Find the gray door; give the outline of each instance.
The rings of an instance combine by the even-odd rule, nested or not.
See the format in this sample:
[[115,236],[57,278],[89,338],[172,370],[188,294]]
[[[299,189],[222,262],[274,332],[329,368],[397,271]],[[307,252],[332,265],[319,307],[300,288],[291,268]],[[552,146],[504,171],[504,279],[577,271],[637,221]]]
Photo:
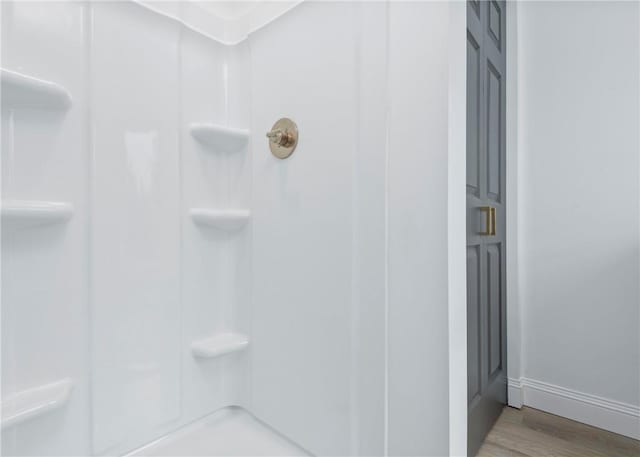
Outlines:
[[474,455],[506,403],[507,386],[506,382],[505,257],[505,39],[505,1],[469,0],[467,7],[467,276],[468,398],[468,438],[469,456]]

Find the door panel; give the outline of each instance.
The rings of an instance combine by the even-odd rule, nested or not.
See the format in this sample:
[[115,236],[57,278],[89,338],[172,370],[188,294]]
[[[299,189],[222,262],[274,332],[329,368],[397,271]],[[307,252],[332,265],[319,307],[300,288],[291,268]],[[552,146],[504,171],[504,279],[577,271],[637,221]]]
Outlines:
[[501,267],[500,244],[487,245],[487,277],[488,321],[489,349],[488,378],[492,379],[501,368],[502,360],[502,335],[500,330],[502,317],[501,306]]
[[500,201],[500,174],[502,170],[501,163],[501,151],[500,138],[502,134],[501,123],[501,109],[502,105],[501,94],[501,76],[497,70],[490,61],[487,61],[486,99],[487,111],[486,133],[487,135],[487,159],[486,163],[487,171],[487,197],[492,200],[496,201]]
[[481,92],[480,79],[480,53],[479,44],[474,40],[472,35],[467,33],[467,69],[469,81],[469,88],[467,96],[467,138],[466,142],[467,166],[467,191],[479,196],[480,147],[480,96]]
[[468,454],[475,455],[485,437],[499,415],[506,401],[506,364],[505,241],[505,76],[505,2],[490,0],[470,1],[468,2],[467,25],[467,285],[468,395]]
[[501,48],[502,26],[502,8],[497,2],[493,0],[489,2],[488,29],[488,34],[491,39],[497,48],[500,49]]
[[480,245],[467,247],[467,313],[468,319],[475,324],[468,326],[467,339],[473,349],[468,351],[468,395],[469,401],[473,401],[480,393],[481,364],[480,363],[480,327],[479,323],[480,293],[480,260],[479,255]]

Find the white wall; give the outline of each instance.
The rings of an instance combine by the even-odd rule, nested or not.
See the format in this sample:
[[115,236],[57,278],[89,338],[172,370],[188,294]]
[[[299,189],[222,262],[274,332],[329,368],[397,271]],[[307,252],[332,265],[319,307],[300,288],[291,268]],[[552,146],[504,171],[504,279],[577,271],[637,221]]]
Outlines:
[[467,6],[466,2],[449,2],[449,82],[448,135],[448,289],[449,315],[449,453],[454,456],[463,456],[467,454],[467,413],[468,409],[467,390],[467,345],[466,264],[467,260],[466,249],[466,135],[459,134],[466,131],[466,113],[467,108],[466,91],[467,39],[466,32]]
[[388,192],[389,282],[388,342],[389,360],[389,455],[447,455],[449,443],[449,414],[448,280],[448,193],[448,170],[449,6],[446,2],[391,3],[389,15],[390,33],[389,62],[390,75]]
[[638,437],[638,408],[640,404],[640,211],[640,143],[638,135],[640,123],[640,20],[638,2],[534,2],[518,4],[519,139],[519,202],[522,333],[523,354],[522,367],[524,403]]

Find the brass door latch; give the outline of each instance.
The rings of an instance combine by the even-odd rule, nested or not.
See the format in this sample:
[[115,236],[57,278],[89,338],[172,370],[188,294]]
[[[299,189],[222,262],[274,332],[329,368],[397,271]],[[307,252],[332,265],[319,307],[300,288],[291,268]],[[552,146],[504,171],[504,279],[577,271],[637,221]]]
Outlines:
[[285,118],[280,118],[273,126],[270,132],[265,135],[269,138],[269,146],[271,151],[274,156],[280,159],[284,159],[290,156],[296,148],[298,140],[298,132],[297,125],[291,119]]
[[485,221],[486,225],[486,230],[480,233],[480,235],[491,236],[496,236],[496,208],[489,206],[483,206],[478,208],[485,213],[486,217]]

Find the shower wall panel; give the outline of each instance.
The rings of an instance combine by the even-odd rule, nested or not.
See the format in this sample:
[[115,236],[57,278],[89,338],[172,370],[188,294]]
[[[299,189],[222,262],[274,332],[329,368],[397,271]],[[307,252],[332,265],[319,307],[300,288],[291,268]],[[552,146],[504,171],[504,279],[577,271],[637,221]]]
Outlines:
[[[265,421],[315,455],[383,454],[384,426],[384,241],[386,45],[385,4],[305,2],[250,37],[252,63],[253,173],[254,241],[252,331],[252,411]],[[296,120],[300,134],[298,147],[290,158],[280,161],[270,154],[263,134],[282,115]]]
[[93,156],[91,175],[92,212],[91,295],[92,308],[93,428],[95,451],[101,453],[143,444],[180,418],[180,361],[180,185],[179,112],[179,26],[173,22],[130,3],[105,2],[93,4],[91,56],[91,77]]
[[220,213],[249,210],[249,160],[247,140],[238,149],[228,150],[216,137],[208,142],[193,136],[196,124],[217,132],[248,127],[248,113],[242,111],[245,89],[240,92],[233,77],[248,74],[246,50],[232,54],[230,49],[167,18],[130,3],[100,3],[93,10],[92,76],[94,132],[93,247],[92,285],[94,390],[94,439],[96,452],[121,452],[143,444],[221,407],[247,403],[247,350],[220,358],[205,358],[195,355],[192,344],[206,344],[218,335],[248,335],[250,228],[228,231],[218,229],[215,222],[197,225],[192,212]]
[[[246,44],[231,48],[133,2],[2,2],[2,451],[4,455],[120,455],[227,405],[248,405],[248,349],[220,357],[197,355],[196,347],[215,354],[215,338],[232,336],[232,341],[250,341],[250,190],[248,48]],[[196,138],[193,125],[205,125],[210,142]],[[230,150],[225,145],[230,137],[241,141]],[[241,225],[223,226],[239,214]],[[193,215],[205,211],[204,224]]]
[[[2,388],[3,412],[2,455],[80,455],[88,453],[90,432],[88,411],[89,399],[88,363],[87,250],[87,110],[85,48],[87,36],[85,29],[85,6],[79,3],[3,2],[2,7],[2,171]],[[10,409],[11,404],[40,387],[54,385],[54,391],[71,394],[64,410],[56,410],[36,421],[24,421]],[[11,94],[7,91],[5,69],[57,83],[67,89],[31,103],[16,91]]]
[[[210,211],[250,210],[250,159],[248,142],[232,150],[217,144],[204,143],[195,139],[189,127],[197,124],[210,124],[225,128],[247,129],[249,125],[248,112],[238,100],[243,99],[246,89],[239,93],[235,85],[236,74],[248,74],[248,58],[236,58],[234,52],[241,47],[231,49],[189,30],[183,30],[181,50],[182,150],[182,206],[181,217],[183,234],[182,253],[183,334],[182,339],[183,375],[183,394],[185,417],[197,418],[228,404],[245,405],[248,385],[246,351],[209,360],[193,358],[191,343],[226,333],[249,334],[250,251],[251,233],[250,227],[230,232],[195,224],[189,213],[194,208]],[[242,52],[247,53],[245,44]]]

